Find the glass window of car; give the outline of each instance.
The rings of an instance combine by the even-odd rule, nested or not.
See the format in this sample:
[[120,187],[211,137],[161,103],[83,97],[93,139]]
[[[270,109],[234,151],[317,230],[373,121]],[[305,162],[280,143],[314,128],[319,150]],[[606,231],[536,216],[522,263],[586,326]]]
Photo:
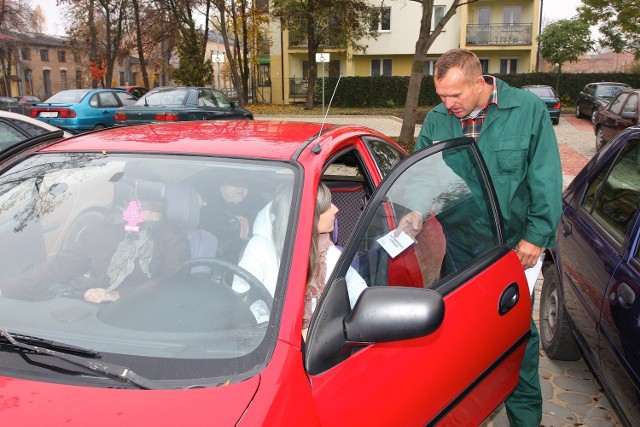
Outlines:
[[622,113],[637,113],[638,96],[637,94],[630,94],[624,106]]
[[123,92],[115,92],[116,95],[120,101],[122,105],[132,105],[136,103],[137,99],[132,95],[126,92],[122,91]]
[[[230,175],[240,175],[251,184],[246,199],[265,212],[260,243],[277,246],[269,233],[275,220],[265,206],[276,198],[278,187],[291,189],[280,207],[277,229],[290,234],[296,216],[299,191],[296,186],[297,170],[287,163],[272,161],[215,159],[192,156],[143,155],[88,153],[50,153],[32,156],[0,175],[0,240],[13,250],[0,258],[0,325],[7,330],[50,339],[101,352],[101,361],[121,364],[148,378],[167,382],[166,387],[214,384],[244,379],[266,361],[274,344],[278,328],[270,327],[282,309],[284,273],[292,252],[289,234],[279,235],[277,242],[285,242],[280,264],[270,265],[267,273],[258,277],[234,263],[225,262],[218,257],[218,250],[230,237],[200,228],[199,214],[203,206],[198,183],[210,184]],[[93,303],[83,300],[87,289],[111,287],[120,293],[118,300],[108,303]],[[0,356],[0,369],[18,364],[26,377],[41,367],[25,365],[18,354]],[[231,289],[236,274],[250,282],[250,290]],[[214,213],[223,209],[213,200],[209,200]],[[87,381],[67,376],[65,381]]]
[[[477,157],[470,146],[462,146],[426,157],[400,175],[391,186],[378,206],[361,240],[356,242],[358,249],[350,264],[356,266],[359,273],[369,286],[404,286],[442,288],[445,283],[444,278],[455,274],[501,244],[495,212],[490,203],[489,190],[486,186]],[[384,236],[396,235],[390,233],[404,216],[415,212],[422,214],[423,225],[413,244],[399,254],[393,254],[382,246]],[[443,292],[451,291],[445,286]],[[392,243],[394,238],[387,237]]]
[[198,93],[198,97],[197,102],[199,106],[212,107],[217,107],[218,105],[216,100],[211,91],[207,90],[199,90]]
[[[119,106],[118,100],[113,92],[98,92],[92,100],[97,97],[99,101],[98,102],[99,107],[110,108],[114,108]],[[93,103],[92,106],[96,106]]]
[[631,87],[627,85],[616,84],[612,85],[595,85],[595,95],[599,97],[603,97],[612,98],[619,93],[630,88]]
[[160,105],[183,105],[188,96],[188,91],[184,89],[175,89],[171,90],[161,90],[149,92],[142,98],[137,101],[137,105],[159,106]]
[[0,121],[0,152],[12,146],[16,143],[26,139],[24,135],[14,128],[7,123]]
[[616,98],[610,105],[608,109],[613,113],[619,115],[626,99],[627,98],[627,94],[621,94],[616,97]]
[[48,98],[45,102],[48,103],[80,103],[85,96],[89,93],[89,90],[65,90],[57,93]]
[[391,171],[396,164],[406,157],[403,153],[384,141],[374,137],[368,137],[364,139],[375,161],[381,176],[384,177]]
[[640,140],[630,140],[614,161],[603,169],[589,186],[586,191],[582,206],[595,222],[599,224],[618,244],[622,245],[629,230],[640,200]]
[[223,93],[219,91],[213,90],[212,92],[216,100],[219,107],[222,108],[230,108],[231,106],[231,102],[227,96],[223,94]]

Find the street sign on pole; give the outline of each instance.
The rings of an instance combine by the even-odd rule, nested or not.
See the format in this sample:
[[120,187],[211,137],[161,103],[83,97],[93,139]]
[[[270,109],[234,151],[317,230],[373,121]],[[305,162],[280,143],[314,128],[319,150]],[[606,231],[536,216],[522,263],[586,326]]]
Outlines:
[[330,54],[328,53],[316,53],[316,63],[321,63],[322,73],[322,113],[324,116],[325,106],[325,98],[324,69],[324,64],[330,62]]

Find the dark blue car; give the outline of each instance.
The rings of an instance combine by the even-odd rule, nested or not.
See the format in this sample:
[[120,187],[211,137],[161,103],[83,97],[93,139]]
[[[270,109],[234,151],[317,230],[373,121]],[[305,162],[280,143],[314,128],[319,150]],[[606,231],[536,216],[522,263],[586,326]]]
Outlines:
[[590,161],[563,193],[563,213],[557,236],[557,248],[547,253],[543,270],[544,280],[540,304],[540,335],[542,346],[549,357],[562,360],[576,360],[583,355],[604,387],[622,422],[630,426],[640,426],[640,218],[639,214],[640,194],[640,126],[634,126],[622,132]]

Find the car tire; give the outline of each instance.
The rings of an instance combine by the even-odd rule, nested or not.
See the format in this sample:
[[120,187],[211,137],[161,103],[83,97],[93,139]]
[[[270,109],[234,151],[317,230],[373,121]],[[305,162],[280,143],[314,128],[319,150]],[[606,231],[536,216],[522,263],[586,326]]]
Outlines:
[[580,113],[580,109],[579,105],[576,105],[575,114],[576,118],[582,118],[583,116],[581,112]]
[[559,123],[559,118],[556,118],[552,119],[552,125],[558,125]]
[[99,124],[98,124],[94,126],[93,130],[98,130],[105,129],[106,127],[106,126]]
[[551,359],[573,361],[578,360],[581,356],[581,352],[577,345],[573,336],[563,303],[562,295],[559,289],[559,280],[557,271],[554,264],[550,263],[542,274],[544,278],[541,295],[539,316],[540,332],[540,342],[545,352]]
[[595,145],[596,151],[600,151],[604,146],[606,142],[603,135],[602,127],[598,127],[596,130],[596,134]]

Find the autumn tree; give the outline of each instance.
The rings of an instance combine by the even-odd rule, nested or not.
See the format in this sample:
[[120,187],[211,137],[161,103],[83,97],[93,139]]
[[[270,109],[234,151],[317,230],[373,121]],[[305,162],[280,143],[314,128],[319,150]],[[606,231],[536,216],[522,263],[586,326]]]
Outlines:
[[432,29],[432,20],[435,0],[411,0],[422,4],[422,13],[419,34],[415,49],[405,104],[403,122],[399,139],[405,143],[413,143],[416,123],[416,114],[422,82],[424,74],[424,66],[429,49],[440,34],[447,23],[455,14],[459,6],[476,2],[477,0],[469,0],[463,3],[461,0],[453,0],[452,4],[439,22]]
[[23,0],[0,0],[0,70],[4,78],[3,84],[4,94],[7,96],[12,96],[9,80],[15,63],[17,47],[19,46],[18,39],[9,33],[14,32],[23,32],[33,20],[34,14],[33,10],[27,2]]
[[566,20],[559,20],[547,25],[539,37],[540,46],[539,51],[541,57],[551,64],[557,64],[557,71],[556,92],[559,93],[559,82],[561,73],[562,65],[567,62],[577,62],[579,58],[593,48],[594,42],[591,36],[589,25],[582,21],[565,19]]
[[238,100],[243,106],[248,103],[251,69],[257,54],[259,54],[258,47],[266,35],[266,29],[268,22],[268,15],[257,6],[256,1],[246,0],[214,0],[215,13],[212,17],[212,25],[222,36],[231,79],[234,87],[239,94]]
[[637,0],[582,0],[582,6],[577,8],[578,14],[578,18],[589,25],[599,25],[599,32],[604,36],[597,41],[603,46],[609,47],[618,53],[624,51],[628,51],[634,53],[636,59],[640,59],[640,21]]
[[[162,0],[164,6],[173,20],[179,24],[178,39],[176,46],[179,57],[179,65],[173,72],[173,78],[186,85],[203,86],[210,82],[212,74],[212,64],[210,58],[206,58],[206,45],[208,29],[208,16],[210,8],[211,0]],[[196,17],[204,15],[205,24],[204,31],[198,23]],[[206,8],[204,13],[198,10],[202,7]]]
[[372,24],[372,17],[377,16],[377,12],[367,0],[273,0],[270,11],[273,16],[281,21],[282,28],[288,30],[290,40],[296,40],[307,45],[308,75],[308,87],[305,105],[305,109],[312,109],[314,104],[315,86],[317,75],[317,68],[315,60],[316,53],[326,48],[349,50],[356,52],[366,52],[366,46],[363,42],[368,38],[377,38],[377,30]]

